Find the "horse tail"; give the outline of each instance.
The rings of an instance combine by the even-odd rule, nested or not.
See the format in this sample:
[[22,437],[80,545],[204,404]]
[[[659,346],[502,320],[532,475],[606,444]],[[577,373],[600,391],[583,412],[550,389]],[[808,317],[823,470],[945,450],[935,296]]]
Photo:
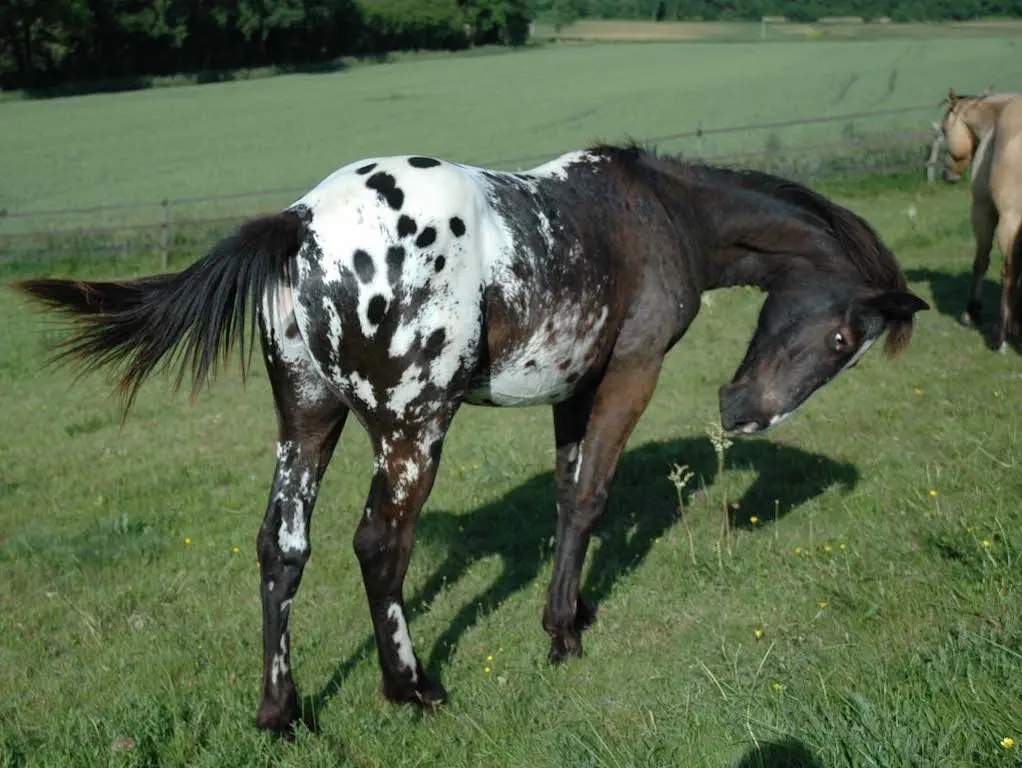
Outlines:
[[1009,296],[1009,302],[1012,309],[1012,320],[1014,328],[1010,330],[1015,333],[1022,333],[1022,223],[1020,223],[1015,233],[1008,263],[1009,267],[1008,277],[1010,281]]
[[175,392],[190,366],[193,398],[218,364],[230,352],[236,337],[240,342],[243,379],[245,372],[245,312],[252,303],[250,338],[254,337],[257,307],[264,296],[289,278],[290,266],[304,235],[303,221],[293,210],[251,219],[215,245],[206,255],[180,272],[148,276],[129,281],[96,282],[62,279],[29,279],[16,282],[13,287],[72,317],[77,331],[58,345],[50,363],[69,358],[81,364],[81,375],[110,364],[124,364],[116,387],[122,399],[122,421],[128,412],[141,385],[162,360],[166,368],[180,352]]

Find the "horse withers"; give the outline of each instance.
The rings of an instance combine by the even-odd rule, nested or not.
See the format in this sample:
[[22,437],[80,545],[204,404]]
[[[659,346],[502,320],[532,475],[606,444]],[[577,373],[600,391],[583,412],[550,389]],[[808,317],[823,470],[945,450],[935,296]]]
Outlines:
[[961,174],[971,164],[971,222],[975,240],[975,249],[969,298],[961,319],[964,324],[978,326],[982,323],[982,288],[995,238],[1002,255],[1000,314],[993,341],[994,348],[1005,352],[1007,337],[1022,335],[1022,175],[1022,94],[987,92],[976,96],[960,95],[950,88],[940,126],[946,148],[945,167],[950,173]]
[[527,172],[506,173],[414,155],[369,158],[343,166],[287,209],[248,221],[184,271],[121,282],[35,279],[18,284],[29,294],[76,317],[77,329],[60,353],[93,368],[121,363],[122,418],[144,379],[178,352],[178,383],[188,374],[195,392],[239,340],[243,357],[248,309],[257,327],[279,425],[276,469],[256,547],[261,570],[264,660],[258,727],[288,732],[301,715],[290,655],[290,608],[310,553],[310,522],[322,478],[349,412],[366,428],[375,458],[373,476],[353,541],[363,578],[386,698],[434,706],[446,700],[446,690],[423,672],[406,623],[402,591],[417,519],[434,483],[448,429],[461,406],[552,406],[555,457],[556,548],[542,624],[551,637],[551,662],[582,655],[581,631],[594,614],[579,597],[579,582],[591,532],[603,512],[621,452],[654,391],[665,356],[685,334],[700,308],[701,293],[726,286],[755,285],[767,293],[749,348],[731,380],[719,393],[721,421],[728,432],[764,433],[855,362],[886,331],[887,354],[896,355],[910,341],[915,313],[929,306],[909,291],[896,259],[864,220],[806,187],[765,173],[690,164],[634,146],[599,145],[564,155]]

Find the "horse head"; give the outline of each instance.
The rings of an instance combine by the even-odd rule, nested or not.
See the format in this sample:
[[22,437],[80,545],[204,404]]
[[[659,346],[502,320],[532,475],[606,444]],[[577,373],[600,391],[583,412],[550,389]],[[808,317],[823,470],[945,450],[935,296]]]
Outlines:
[[761,433],[781,422],[808,400],[811,395],[855,364],[886,329],[910,322],[915,312],[929,308],[926,302],[908,291],[866,289],[851,280],[808,281],[768,294],[760,313],[757,329],[744,358],[729,384],[720,389],[719,397],[722,425],[727,432]]

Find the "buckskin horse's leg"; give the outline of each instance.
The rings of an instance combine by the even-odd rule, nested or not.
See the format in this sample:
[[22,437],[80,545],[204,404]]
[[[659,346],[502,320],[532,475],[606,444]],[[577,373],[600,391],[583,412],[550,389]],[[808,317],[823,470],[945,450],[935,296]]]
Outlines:
[[1011,213],[1001,216],[996,232],[999,246],[1003,256],[1001,279],[1000,319],[994,345],[995,349],[1004,352],[1006,348],[1005,339],[1016,330],[1016,323],[1021,319],[1014,317],[1014,304],[1012,300],[1015,294],[1014,283],[1020,265],[1014,263],[1015,241],[1022,225],[1022,217]]
[[388,433],[375,430],[371,437],[375,455],[375,470],[363,515],[352,541],[359,561],[375,634],[384,696],[394,702],[409,701],[432,706],[442,704],[448,698],[444,688],[426,678],[412,644],[404,612],[403,584],[412,551],[414,533],[419,512],[429,496],[437,472],[444,436],[451,419],[439,417],[415,426],[403,425]]
[[975,242],[975,251],[968,305],[961,318],[964,324],[979,327],[982,321],[982,291],[984,279],[989,267],[991,249],[993,244],[995,229],[997,225],[997,216],[996,209],[991,201],[982,199],[974,200],[971,211],[971,219]]
[[555,662],[582,655],[581,628],[590,619],[589,608],[579,601],[580,578],[591,532],[603,511],[620,456],[634,427],[652,396],[663,360],[659,356],[653,360],[613,362],[590,399],[581,398],[559,405],[555,410],[555,432],[557,443],[556,479],[558,510],[557,543],[552,577],[543,616],[543,627],[553,637],[549,660]]

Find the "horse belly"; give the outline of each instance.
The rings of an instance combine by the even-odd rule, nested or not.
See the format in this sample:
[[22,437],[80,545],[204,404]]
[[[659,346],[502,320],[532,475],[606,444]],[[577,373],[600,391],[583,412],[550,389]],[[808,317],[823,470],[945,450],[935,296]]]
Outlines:
[[578,383],[594,366],[605,358],[607,343],[601,333],[606,325],[608,310],[604,307],[595,312],[582,312],[579,307],[555,314],[532,330],[521,343],[509,346],[506,352],[492,362],[489,376],[475,386],[465,399],[470,403],[503,406],[528,406],[560,402],[572,396]]

